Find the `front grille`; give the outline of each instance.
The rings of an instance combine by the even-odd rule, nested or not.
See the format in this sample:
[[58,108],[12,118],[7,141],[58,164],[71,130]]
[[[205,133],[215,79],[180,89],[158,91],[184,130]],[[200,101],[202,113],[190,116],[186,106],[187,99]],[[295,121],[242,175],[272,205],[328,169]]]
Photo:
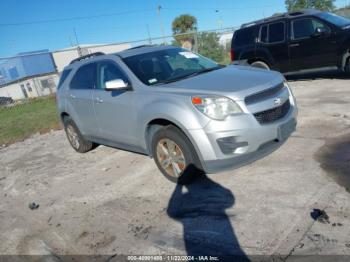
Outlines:
[[278,107],[264,111],[256,113],[254,115],[257,120],[260,124],[267,124],[273,122],[282,118],[289,112],[290,108],[290,105],[289,98],[285,103]]
[[282,83],[274,87],[252,95],[246,97],[245,100],[246,105],[248,105],[256,103],[267,99],[273,97],[278,93],[284,88],[284,84]]

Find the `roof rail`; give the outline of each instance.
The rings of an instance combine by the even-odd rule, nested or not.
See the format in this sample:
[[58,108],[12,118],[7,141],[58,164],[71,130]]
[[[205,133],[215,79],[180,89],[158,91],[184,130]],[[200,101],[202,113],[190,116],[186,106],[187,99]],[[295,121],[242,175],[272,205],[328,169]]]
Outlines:
[[71,64],[84,60],[94,57],[104,55],[106,54],[102,52],[94,52],[96,53],[92,53],[87,55],[82,56],[72,60],[70,63]]
[[276,20],[282,18],[287,17],[288,14],[280,14],[282,15],[277,15],[262,19],[247,23],[243,24],[242,24],[241,28],[245,28],[251,26],[259,24],[266,22],[268,22]]
[[129,48],[126,50],[130,50],[139,48],[148,47],[153,47],[157,45],[144,44],[146,45],[141,45]]
[[283,18],[289,17],[293,17],[305,14],[305,12],[309,11],[309,12],[314,10],[300,10],[302,11],[297,11],[286,13],[276,15],[266,18],[243,24],[242,24],[241,28],[244,28],[267,22],[269,22],[277,20]]

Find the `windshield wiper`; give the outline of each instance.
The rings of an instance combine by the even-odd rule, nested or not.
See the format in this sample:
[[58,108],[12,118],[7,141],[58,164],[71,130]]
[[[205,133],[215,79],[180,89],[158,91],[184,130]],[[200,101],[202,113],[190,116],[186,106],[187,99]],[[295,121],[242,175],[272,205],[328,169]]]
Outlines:
[[208,72],[220,69],[226,66],[222,65],[219,65],[216,67],[208,68],[201,70],[197,72],[195,72],[187,76],[186,79],[187,77],[191,77],[193,76],[202,74]]
[[157,85],[166,84],[178,81],[184,79],[192,77],[198,75],[208,72],[220,69],[226,66],[222,65],[218,65],[217,67],[207,68],[190,74],[183,76],[170,79],[159,82],[156,84],[153,85]]

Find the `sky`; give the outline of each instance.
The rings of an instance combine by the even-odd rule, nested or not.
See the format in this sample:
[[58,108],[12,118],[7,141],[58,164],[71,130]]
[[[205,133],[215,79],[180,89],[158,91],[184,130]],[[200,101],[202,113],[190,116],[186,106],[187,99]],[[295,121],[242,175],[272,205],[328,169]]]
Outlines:
[[[171,35],[171,23],[175,17],[185,13],[193,15],[198,19],[198,30],[205,30],[238,26],[243,23],[269,16],[275,13],[285,11],[284,0],[171,0],[33,0],[2,0],[0,12],[0,58],[11,56],[21,52],[40,50],[44,49],[55,50],[69,47],[78,44],[96,44],[124,42],[148,38],[148,31],[152,38],[162,36],[161,23],[163,26],[165,35]],[[350,4],[350,0],[336,0],[336,6],[341,7]],[[161,10],[157,12],[159,5]]]

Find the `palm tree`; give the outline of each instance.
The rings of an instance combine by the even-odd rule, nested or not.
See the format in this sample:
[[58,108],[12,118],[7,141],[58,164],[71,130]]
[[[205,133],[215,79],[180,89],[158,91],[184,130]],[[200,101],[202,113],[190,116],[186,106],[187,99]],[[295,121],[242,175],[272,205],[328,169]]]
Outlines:
[[[172,30],[175,38],[177,42],[181,43],[181,46],[185,48],[192,49],[192,47],[194,40],[193,31],[197,30],[197,21],[196,17],[193,16],[188,14],[184,14],[175,18],[172,23]],[[188,34],[183,34],[185,33],[190,33]],[[177,35],[180,34],[182,35]]]

